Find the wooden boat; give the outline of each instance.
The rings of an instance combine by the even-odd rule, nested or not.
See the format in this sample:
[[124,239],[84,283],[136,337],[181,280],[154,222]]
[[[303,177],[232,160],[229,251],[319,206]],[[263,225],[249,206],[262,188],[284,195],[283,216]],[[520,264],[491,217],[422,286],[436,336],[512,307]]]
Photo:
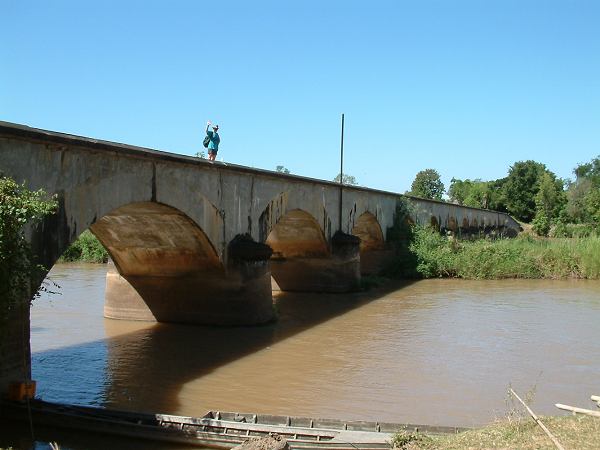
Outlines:
[[229,449],[253,437],[262,437],[275,434],[284,438],[292,449],[317,449],[340,450],[360,449],[364,450],[389,449],[392,435],[397,432],[418,430],[427,434],[440,434],[455,433],[465,430],[460,428],[427,426],[359,421],[349,421],[255,414],[245,414],[209,411],[206,415],[198,418],[165,414],[136,413],[92,407],[60,404],[31,399],[28,406],[25,402],[0,402],[0,417],[13,420],[28,421],[30,416],[34,425],[74,429],[133,438],[186,444],[201,447]]

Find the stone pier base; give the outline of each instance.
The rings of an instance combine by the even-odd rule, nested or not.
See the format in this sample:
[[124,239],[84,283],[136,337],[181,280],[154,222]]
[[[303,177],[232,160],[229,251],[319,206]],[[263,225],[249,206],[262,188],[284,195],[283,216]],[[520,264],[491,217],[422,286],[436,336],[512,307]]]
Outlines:
[[378,275],[394,257],[394,250],[390,249],[384,249],[382,250],[371,250],[361,253],[360,258],[361,275]]
[[211,325],[253,325],[265,323],[274,319],[269,265],[270,249],[266,246],[246,241],[241,244],[233,240],[229,249],[229,263],[226,270],[214,269],[183,276],[123,276],[118,273],[114,265],[110,263],[107,275],[104,314],[106,318]]
[[327,292],[331,293],[350,292],[358,289],[360,285],[360,266],[359,245],[360,241],[357,237],[337,232],[332,239],[332,251],[331,257],[300,257],[271,259],[271,273],[276,283],[282,291],[315,292]]
[[0,325],[0,398],[4,397],[8,394],[9,385],[13,383],[25,381],[31,379],[30,336],[29,303],[27,300],[23,305],[13,307],[8,313],[8,317]]

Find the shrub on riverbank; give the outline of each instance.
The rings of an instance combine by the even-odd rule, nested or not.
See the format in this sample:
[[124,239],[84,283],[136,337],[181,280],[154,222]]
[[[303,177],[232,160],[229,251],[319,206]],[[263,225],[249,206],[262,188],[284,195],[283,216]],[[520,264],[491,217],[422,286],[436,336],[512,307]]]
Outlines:
[[107,251],[95,236],[88,230],[86,230],[81,234],[77,240],[73,242],[63,254],[60,259],[61,262],[68,262],[77,261],[95,263],[107,263],[109,255]]
[[[410,434],[410,439],[404,439],[401,433],[397,441],[404,444],[395,448],[415,450],[432,450],[437,449],[454,450],[477,449],[496,449],[551,450],[556,448],[552,442],[540,427],[530,419],[523,418],[516,420],[505,420],[480,429],[472,430],[448,436],[430,436]],[[548,417],[542,418],[543,423],[550,429],[552,433],[565,448],[586,450],[600,448],[600,422],[597,418],[586,416],[570,416],[566,417]]]
[[46,269],[35,263],[36,257],[26,239],[24,229],[27,224],[35,225],[40,223],[45,217],[54,214],[58,205],[55,197],[49,196],[42,190],[32,191],[8,177],[0,176],[0,329],[10,311],[18,302],[31,299],[31,286],[43,277]]
[[[415,227],[412,241],[409,248],[416,261],[416,271],[422,278],[447,277],[457,277],[471,279],[536,278],[560,279],[565,278],[577,278],[600,279],[600,237],[592,236],[578,239],[560,238],[550,239],[525,236],[512,239],[482,239],[474,241],[460,241],[444,236],[429,228]],[[409,273],[405,276],[411,277],[415,274]]]

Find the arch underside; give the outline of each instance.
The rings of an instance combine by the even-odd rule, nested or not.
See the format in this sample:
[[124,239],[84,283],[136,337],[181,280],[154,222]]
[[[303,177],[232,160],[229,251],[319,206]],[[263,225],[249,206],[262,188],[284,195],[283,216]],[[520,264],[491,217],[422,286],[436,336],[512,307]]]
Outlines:
[[272,319],[270,284],[268,272],[260,267],[253,267],[254,272],[230,270],[225,270],[214,248],[198,225],[179,210],[159,203],[143,202],[126,205],[116,209],[93,224],[90,229],[108,250],[114,262],[114,266],[109,265],[106,288],[105,317],[135,320],[155,320],[161,322],[224,324],[261,323]]
[[352,234],[360,238],[360,270],[362,275],[374,274],[379,273],[384,267],[393,255],[393,250],[386,248],[384,237],[379,223],[375,215],[367,211],[359,216],[352,230]]
[[271,275],[281,290],[288,291],[321,292],[346,292],[354,289],[359,278],[359,259],[356,251],[356,257],[338,256],[330,249],[323,232],[316,219],[308,213],[299,209],[289,211],[278,220],[267,237],[266,244],[272,248],[273,252],[270,262]]
[[384,237],[380,226],[375,216],[369,212],[365,212],[359,216],[352,230],[352,234],[360,238],[360,248],[361,254],[368,251],[381,250],[385,247]]
[[141,202],[120,207],[103,217],[90,227],[91,230],[108,250],[121,276],[145,276],[178,277],[209,271],[218,271],[222,269],[218,256],[204,233],[194,222],[181,212],[168,206],[151,202]]

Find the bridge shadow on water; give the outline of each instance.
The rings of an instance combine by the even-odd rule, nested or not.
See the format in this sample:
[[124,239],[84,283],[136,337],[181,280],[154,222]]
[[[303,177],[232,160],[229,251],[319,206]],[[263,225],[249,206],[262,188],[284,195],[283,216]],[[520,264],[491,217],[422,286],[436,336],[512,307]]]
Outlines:
[[[132,323],[105,319],[106,339],[73,346],[33,354],[33,376],[51,381],[53,387],[45,388],[41,383],[39,391],[42,398],[52,401],[96,405],[137,411],[176,412],[181,405],[179,395],[185,384],[210,374],[221,367],[292,337],[306,330],[365,305],[413,282],[393,282],[367,292],[344,294],[315,294],[282,292],[275,295],[279,319],[276,323],[255,327],[214,327],[168,324],[140,324],[138,329],[131,331]],[[202,415],[205,411],[199,408],[189,414]]]

